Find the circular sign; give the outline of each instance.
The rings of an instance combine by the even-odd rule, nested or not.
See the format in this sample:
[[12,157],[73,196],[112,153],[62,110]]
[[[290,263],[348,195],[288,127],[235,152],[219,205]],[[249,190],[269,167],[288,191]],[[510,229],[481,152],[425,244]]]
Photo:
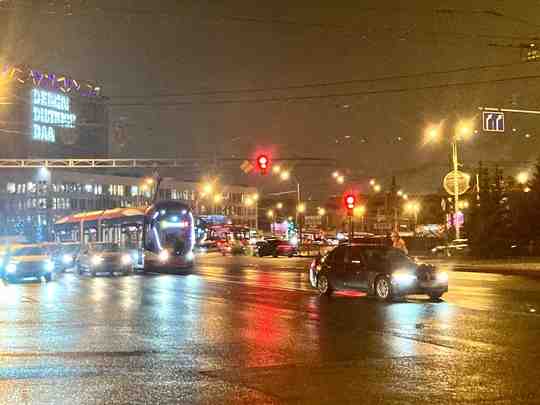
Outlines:
[[469,189],[470,185],[470,175],[466,173],[459,171],[456,172],[452,171],[446,175],[443,180],[443,186],[446,191],[451,195],[455,195],[455,185],[457,180],[457,191],[459,195],[463,194]]

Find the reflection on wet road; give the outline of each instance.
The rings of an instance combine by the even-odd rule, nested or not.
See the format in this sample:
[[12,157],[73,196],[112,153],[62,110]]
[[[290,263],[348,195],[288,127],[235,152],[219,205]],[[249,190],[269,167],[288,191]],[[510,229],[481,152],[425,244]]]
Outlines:
[[329,298],[320,296],[308,285],[307,260],[208,256],[202,258],[193,273],[178,275],[141,275],[130,277],[83,277],[67,274],[52,284],[29,283],[0,286],[0,404],[37,403],[69,404],[78,403],[342,403],[478,403],[482,402],[529,403],[535,402],[540,329],[540,282],[526,278],[475,273],[451,273],[450,290],[442,302],[434,303],[421,296],[390,304],[377,302],[357,293],[341,293]]

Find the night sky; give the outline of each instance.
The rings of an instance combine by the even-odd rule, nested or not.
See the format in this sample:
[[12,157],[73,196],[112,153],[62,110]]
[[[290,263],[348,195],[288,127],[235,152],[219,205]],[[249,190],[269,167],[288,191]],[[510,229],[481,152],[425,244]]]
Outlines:
[[[121,126],[130,137],[127,146],[114,149],[114,155],[141,157],[206,156],[249,157],[258,146],[274,149],[276,156],[312,156],[337,158],[339,167],[361,182],[372,176],[388,182],[393,174],[404,188],[413,192],[436,190],[448,165],[449,144],[422,146],[422,133],[427,124],[444,120],[448,137],[457,118],[475,118],[479,133],[461,148],[465,164],[474,165],[480,160],[501,161],[510,173],[539,154],[540,116],[508,114],[506,134],[482,134],[478,106],[539,109],[540,62],[521,63],[521,45],[531,43],[540,33],[540,6],[539,2],[481,1],[427,1],[391,2],[369,1],[192,1],[112,1],[80,0],[34,1],[0,0],[0,58],[4,62],[25,64],[100,83],[110,102],[111,125]],[[307,188],[322,188],[333,167],[314,170],[298,168],[295,173],[303,179],[316,172],[318,179],[305,181]],[[236,182],[256,184],[254,176],[244,176],[239,169],[226,171],[223,176]],[[272,189],[272,180],[264,179],[263,184]],[[524,76],[528,79],[492,82]],[[186,177],[197,178],[198,172],[185,173]]]

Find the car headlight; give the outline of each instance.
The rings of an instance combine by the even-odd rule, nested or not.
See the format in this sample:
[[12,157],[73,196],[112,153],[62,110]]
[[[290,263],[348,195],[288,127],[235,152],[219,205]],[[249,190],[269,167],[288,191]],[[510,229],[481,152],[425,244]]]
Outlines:
[[187,253],[186,256],[186,260],[189,261],[193,261],[194,257],[193,251],[192,253],[191,251]]
[[72,263],[73,261],[73,256],[68,254],[64,254],[62,258],[62,262],[67,265]]
[[446,272],[437,272],[435,277],[438,282],[448,282],[448,273]]
[[91,264],[94,266],[98,266],[103,262],[103,258],[100,256],[95,255],[97,256],[91,256]]
[[410,284],[417,280],[417,276],[412,273],[408,271],[398,271],[394,273],[393,273],[392,277],[393,281],[399,284]]
[[162,250],[159,254],[159,260],[162,262],[166,262],[169,258],[169,252],[166,250]]
[[45,271],[50,272],[52,272],[54,269],[54,263],[51,261],[49,260],[44,263],[44,267]]
[[16,264],[14,263],[9,263],[6,267],[6,272],[12,274],[16,272],[17,268]]
[[121,259],[121,263],[124,265],[130,265],[132,263],[132,259],[130,255],[128,254],[124,254]]

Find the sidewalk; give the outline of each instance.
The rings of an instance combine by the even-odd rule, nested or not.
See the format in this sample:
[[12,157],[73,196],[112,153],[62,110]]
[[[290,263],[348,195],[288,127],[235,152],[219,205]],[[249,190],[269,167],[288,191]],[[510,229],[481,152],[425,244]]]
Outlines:
[[489,273],[507,275],[520,275],[529,277],[540,278],[540,258],[522,258],[500,259],[487,260],[460,258],[442,259],[424,258],[420,261],[435,265],[454,271],[470,272]]

